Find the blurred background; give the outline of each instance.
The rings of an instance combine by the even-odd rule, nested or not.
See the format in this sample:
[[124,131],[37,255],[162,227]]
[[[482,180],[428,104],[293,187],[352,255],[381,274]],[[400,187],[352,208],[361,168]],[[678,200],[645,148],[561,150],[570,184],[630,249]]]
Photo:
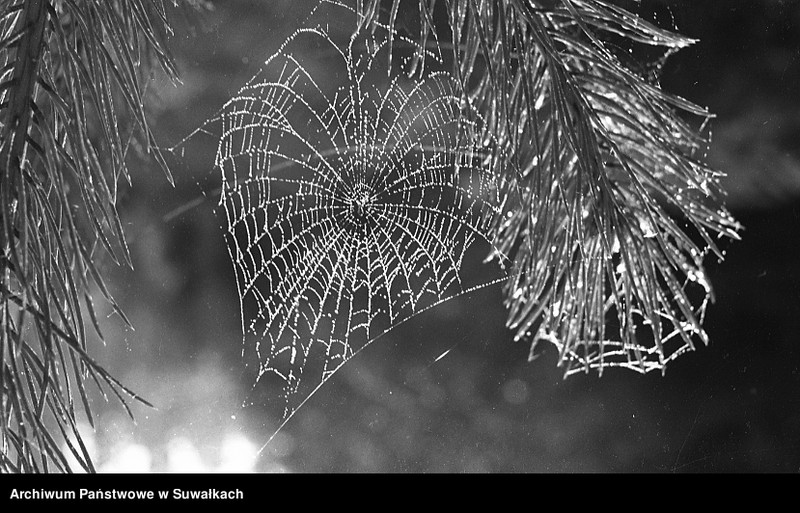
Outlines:
[[[708,262],[717,297],[705,323],[712,343],[676,360],[663,376],[616,371],[563,379],[551,350],[529,363],[527,343],[515,343],[504,325],[505,313],[499,286],[450,301],[398,327],[352,360],[301,409],[260,454],[256,454],[277,427],[277,420],[256,406],[242,407],[252,392],[253,375],[245,371],[236,283],[223,236],[224,213],[218,211],[219,172],[212,168],[217,144],[211,137],[194,137],[174,170],[176,183],[172,187],[157,166],[139,165],[119,204],[134,262],[134,270],[109,265],[104,269],[112,292],[136,329],[127,331],[114,315],[101,319],[107,345],[94,348],[95,357],[123,382],[153,403],[154,409],[135,404],[135,423],[113,401],[102,407],[96,429],[85,431],[101,471],[488,472],[800,472],[800,185],[800,0],[644,0],[624,3],[629,9],[699,40],[695,46],[673,56],[663,70],[662,87],[715,111],[711,165],[725,172],[729,206],[745,228],[742,241],[728,245],[725,263]],[[314,0],[230,0],[210,2],[214,9],[203,15],[176,19],[172,47],[183,83],[174,86],[156,77],[151,88],[151,123],[164,145],[175,144],[212,116],[303,21]]]

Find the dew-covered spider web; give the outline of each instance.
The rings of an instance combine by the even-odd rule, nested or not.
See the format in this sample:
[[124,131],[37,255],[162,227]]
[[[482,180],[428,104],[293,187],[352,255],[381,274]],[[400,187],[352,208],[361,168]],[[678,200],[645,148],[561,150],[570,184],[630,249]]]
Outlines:
[[[501,282],[513,339],[531,342],[531,359],[540,340],[554,346],[566,375],[618,366],[644,373],[659,369],[708,338],[703,328],[706,307],[714,297],[702,263],[708,254],[724,257],[714,238],[736,239],[739,227],[718,196],[718,173],[702,164],[708,111],[661,90],[652,74],[637,74],[597,36],[658,47],[665,52],[655,65],[693,42],[598,0],[558,2],[534,12],[524,0],[448,2],[449,50],[442,53],[432,12],[433,1],[419,0],[418,35],[395,0],[386,11],[378,0],[321,0],[306,21],[204,128],[195,131],[219,136],[216,163],[222,178],[220,203],[239,294],[246,360],[258,363],[251,403],[278,407],[279,429],[349,360],[389,330],[452,298]],[[494,275],[467,272],[475,254],[491,264]],[[700,130],[684,120],[684,116],[703,119]]]
[[258,386],[271,387],[282,407],[285,421],[346,362],[375,339],[406,320],[453,297],[505,279],[502,255],[495,280],[481,283],[470,282],[461,272],[467,253],[477,244],[485,254],[492,249],[489,228],[502,208],[494,169],[496,159],[482,122],[450,75],[429,66],[414,73],[388,72],[389,34],[373,28],[357,30],[355,12],[344,10],[352,15],[352,26],[313,24],[298,30],[224,108],[221,116],[223,127],[216,160],[223,181],[221,201],[227,220],[227,239],[241,302],[243,329],[248,346],[253,341],[258,361]]

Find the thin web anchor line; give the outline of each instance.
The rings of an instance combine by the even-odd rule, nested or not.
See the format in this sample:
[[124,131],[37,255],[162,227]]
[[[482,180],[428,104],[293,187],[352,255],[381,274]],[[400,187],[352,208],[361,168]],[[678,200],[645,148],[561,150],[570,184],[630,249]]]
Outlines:
[[[402,320],[390,328],[388,328],[368,341],[361,347],[356,350],[348,360],[356,356],[373,343],[393,330],[403,324],[411,320],[417,316],[437,307],[446,302],[457,298],[463,296],[469,295],[483,289],[503,283],[507,280],[507,277],[500,277],[473,287],[450,297],[444,298],[433,304],[429,305],[413,314],[409,317]],[[257,453],[261,455],[264,451],[300,409],[332,378],[337,370],[347,363],[346,361],[339,364],[335,370],[331,372],[313,389],[311,393],[300,402],[296,408],[292,409],[288,415],[282,420],[277,428],[264,444],[260,448]],[[437,362],[446,356],[456,346],[454,345],[437,357],[433,363]]]

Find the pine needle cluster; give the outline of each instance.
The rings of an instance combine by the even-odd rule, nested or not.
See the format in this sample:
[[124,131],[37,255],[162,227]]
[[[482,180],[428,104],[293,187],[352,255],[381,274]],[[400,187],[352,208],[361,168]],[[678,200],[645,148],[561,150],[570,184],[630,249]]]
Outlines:
[[90,356],[87,345],[92,329],[102,338],[90,292],[95,291],[127,322],[104,283],[96,262],[103,253],[119,264],[131,264],[116,206],[120,182],[131,181],[126,162],[130,152],[148,153],[164,165],[146,122],[143,101],[149,71],[158,67],[173,77],[175,69],[163,43],[168,32],[167,11],[174,3],[163,0],[1,0],[0,5],[0,263],[2,299],[0,303],[0,472],[46,472],[71,470],[68,456],[87,472],[95,469],[77,428],[81,409],[91,424],[93,416],[88,385],[95,384],[103,393],[117,396],[125,406],[134,395]]
[[[367,23],[381,23],[415,38],[421,49],[434,44],[451,49],[452,68],[470,102],[478,106],[505,155],[497,166],[506,186],[505,215],[499,216],[492,235],[497,249],[513,261],[513,271],[504,289],[509,325],[518,340],[530,340],[532,358],[538,341],[552,342],[559,350],[559,363],[567,374],[618,365],[643,372],[664,369],[669,360],[709,340],[703,328],[704,313],[713,293],[704,268],[705,257],[724,258],[718,238],[736,239],[739,226],[725,208],[718,181],[720,175],[702,162],[709,142],[703,130],[711,116],[706,110],[660,88],[657,70],[670,55],[695,41],[659,27],[628,10],[602,0],[361,0],[356,2]],[[420,51],[416,61],[424,65],[424,52]]]

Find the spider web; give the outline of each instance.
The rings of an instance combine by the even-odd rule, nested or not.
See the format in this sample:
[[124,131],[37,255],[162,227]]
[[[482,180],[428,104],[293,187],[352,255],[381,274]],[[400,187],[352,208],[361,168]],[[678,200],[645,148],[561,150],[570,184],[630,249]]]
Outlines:
[[[490,227],[502,208],[494,171],[495,157],[481,120],[459,91],[458,83],[447,73],[429,70],[412,75],[386,73],[391,33],[357,28],[356,11],[345,8],[354,26],[337,27],[340,33],[320,24],[298,30],[224,108],[221,117],[223,128],[216,159],[223,181],[221,203],[226,214],[228,247],[236,274],[245,338],[253,338],[258,362],[258,383],[276,393],[284,422],[344,364],[375,339],[406,320],[453,297],[508,278],[504,275],[487,283],[469,283],[461,273],[466,254],[476,243],[491,244]],[[349,36],[345,44],[336,44],[337,33]]]

